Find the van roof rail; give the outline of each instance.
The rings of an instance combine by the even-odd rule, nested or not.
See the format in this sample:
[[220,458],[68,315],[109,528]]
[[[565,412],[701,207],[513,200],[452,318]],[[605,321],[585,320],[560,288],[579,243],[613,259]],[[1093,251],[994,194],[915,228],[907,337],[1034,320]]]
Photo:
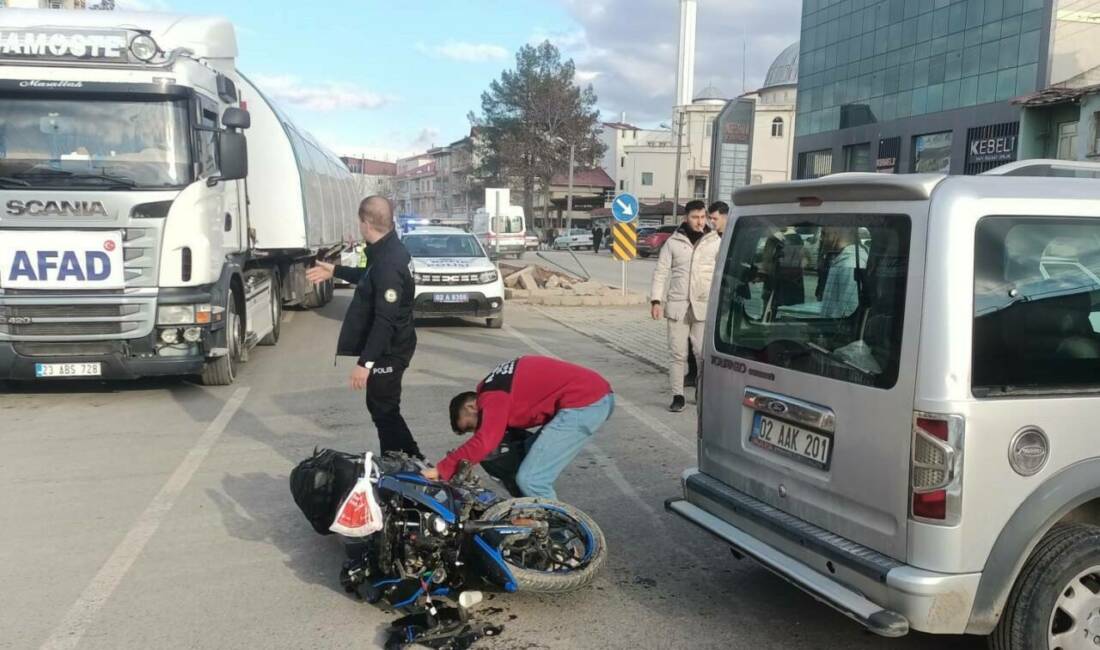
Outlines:
[[946,176],[939,174],[912,174],[838,173],[816,179],[746,186],[737,189],[732,197],[735,206],[744,206],[806,202],[811,205],[826,202],[857,201],[905,201],[929,199],[933,190]]
[[1060,160],[1048,159],[1031,159],[1004,164],[985,172],[981,175],[998,176],[1066,177],[1075,178],[1100,178],[1100,163],[1094,162]]

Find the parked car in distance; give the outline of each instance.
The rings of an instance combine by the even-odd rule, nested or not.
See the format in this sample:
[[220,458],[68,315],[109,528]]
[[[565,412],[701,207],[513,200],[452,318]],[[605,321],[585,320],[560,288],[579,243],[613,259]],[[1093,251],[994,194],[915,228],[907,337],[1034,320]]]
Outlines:
[[403,242],[412,259],[412,271],[415,284],[414,317],[422,318],[469,317],[483,319],[489,328],[500,328],[503,324],[504,289],[500,274],[476,236],[456,228],[440,227],[424,227],[406,234]]
[[[703,356],[708,362],[699,397],[697,465],[681,475],[682,498],[668,500],[667,507],[809,594],[884,637],[910,633],[990,635],[990,650],[1074,650],[1099,646],[1100,594],[1100,456],[1094,423],[1100,404],[1100,164],[1026,159],[974,176],[841,174],[814,180],[738,188],[710,299]],[[800,249],[817,248],[821,268],[808,269]]]
[[[362,267],[366,266],[365,244],[361,242],[349,246],[340,253],[340,259],[339,263],[341,266],[356,267]],[[334,278],[334,282],[335,286],[351,286],[350,283],[344,281],[338,278]]]
[[592,233],[589,230],[574,228],[567,234],[560,235],[555,239],[553,247],[556,250],[585,249],[592,249],[593,245]]
[[649,232],[643,233],[639,230],[637,244],[637,251],[640,257],[646,258],[658,252],[665,242],[676,230],[680,226],[676,225],[667,225],[653,229]]
[[541,244],[541,240],[538,234],[532,230],[527,230],[525,237],[525,251],[535,251],[539,250]]

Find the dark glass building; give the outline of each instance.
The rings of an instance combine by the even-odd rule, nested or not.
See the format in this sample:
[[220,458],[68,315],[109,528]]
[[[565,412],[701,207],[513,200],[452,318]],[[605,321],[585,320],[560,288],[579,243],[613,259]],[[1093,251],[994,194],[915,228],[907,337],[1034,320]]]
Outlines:
[[1052,40],[1057,16],[1067,16],[1066,33],[1076,36],[1094,16],[1071,16],[1069,11],[1056,14],[1056,4],[1074,4],[1063,0],[805,0],[803,4],[794,173],[797,178],[810,178],[841,171],[978,173],[1016,158],[1020,111],[1010,100],[1048,86],[1052,71]]

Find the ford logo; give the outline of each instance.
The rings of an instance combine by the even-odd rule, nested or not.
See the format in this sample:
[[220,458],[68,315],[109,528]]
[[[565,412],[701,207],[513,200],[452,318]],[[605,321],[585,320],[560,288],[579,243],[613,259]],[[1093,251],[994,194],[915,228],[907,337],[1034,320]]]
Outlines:
[[774,413],[778,414],[782,414],[787,413],[788,409],[787,405],[781,402],[774,401],[770,401],[767,405],[768,410]]

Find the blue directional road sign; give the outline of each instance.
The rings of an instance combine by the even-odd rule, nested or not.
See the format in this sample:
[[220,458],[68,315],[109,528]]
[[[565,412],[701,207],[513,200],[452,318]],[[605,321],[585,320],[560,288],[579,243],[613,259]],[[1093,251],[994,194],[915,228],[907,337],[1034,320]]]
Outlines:
[[638,218],[639,210],[639,204],[638,200],[634,195],[627,193],[622,193],[615,197],[612,204],[612,212],[615,219],[620,222],[626,223],[631,222]]

